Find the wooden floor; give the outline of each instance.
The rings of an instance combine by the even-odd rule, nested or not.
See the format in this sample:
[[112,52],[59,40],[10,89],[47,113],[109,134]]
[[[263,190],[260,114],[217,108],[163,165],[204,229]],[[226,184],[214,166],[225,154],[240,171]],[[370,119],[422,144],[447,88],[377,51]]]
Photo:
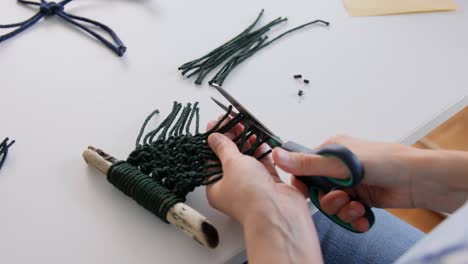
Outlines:
[[450,119],[437,128],[435,129],[415,144],[416,147],[425,148],[435,148],[457,150],[461,150],[468,151],[468,107],[466,107]]
[[[468,151],[468,107],[466,107],[461,111],[440,126],[432,131],[413,146],[428,149],[440,149],[461,150]],[[445,215],[425,209],[388,209],[386,210],[426,233],[430,232],[435,227],[446,218]]]

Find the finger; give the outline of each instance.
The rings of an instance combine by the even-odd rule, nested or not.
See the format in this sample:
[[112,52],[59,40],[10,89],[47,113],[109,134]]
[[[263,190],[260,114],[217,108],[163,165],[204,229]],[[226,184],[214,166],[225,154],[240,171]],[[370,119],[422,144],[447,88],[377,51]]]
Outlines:
[[352,227],[360,232],[366,232],[369,230],[370,226],[370,224],[368,220],[364,217],[361,217],[351,223]]
[[[241,152],[244,153],[248,151],[255,143],[257,138],[256,135],[252,135],[246,140],[242,146]],[[240,145],[239,144],[241,140],[241,139],[237,141],[236,140],[236,144]]]
[[[207,127],[207,131],[211,130],[212,129],[223,119],[224,115],[220,115],[217,120],[213,120],[208,123]],[[234,127],[229,131],[227,132],[235,132],[235,133],[237,137],[237,133],[241,133],[243,131],[243,127],[240,123]],[[222,127],[228,123],[232,118],[231,117],[227,117],[222,123],[218,125],[218,127]]]
[[[271,155],[266,155],[268,156],[263,157],[260,161],[265,167],[269,172],[269,173],[277,178],[278,179],[274,179],[278,182],[282,182],[279,177],[278,173],[273,162]],[[255,146],[257,139],[257,135],[253,135],[249,137],[249,139],[243,144],[241,152],[244,153],[251,149],[254,144]],[[262,155],[266,153],[271,150],[270,146],[266,145],[268,144],[263,143],[256,149],[253,155],[257,159]]]
[[[244,127],[243,125],[239,123],[231,129],[225,133],[224,134],[231,139],[234,139],[244,131]],[[207,126],[207,131],[208,131],[214,128],[221,120],[224,116],[222,115],[216,120],[210,121]],[[220,127],[222,127],[228,123],[232,118],[231,117],[227,117],[219,126]]]
[[338,159],[333,157],[326,157],[318,155],[290,152],[284,150],[280,148],[275,148],[273,155],[274,162],[283,170],[297,176],[308,175],[327,175],[325,176],[341,179],[345,179],[349,177],[349,171],[345,164]]
[[[209,130],[215,127],[224,117],[224,115],[219,115],[217,119],[210,122],[211,123],[213,124],[209,127]],[[221,127],[231,120],[231,118],[229,115],[227,118],[223,120],[223,122],[217,127]]]
[[236,125],[235,126],[225,133],[224,134],[229,138],[232,140],[236,138],[241,134],[242,134],[244,130],[244,126],[240,123]]
[[229,160],[241,154],[238,149],[234,142],[224,135],[219,133],[215,133],[211,135],[210,135],[208,139],[208,142],[210,146],[215,153],[216,154],[223,164]]
[[[263,157],[260,161],[268,171],[274,178],[275,182],[282,182],[272,160],[271,154],[266,155],[268,156]],[[263,144],[259,146],[255,152],[254,157],[258,159],[259,157],[260,156],[266,153],[272,149],[266,144]]]
[[216,120],[213,120],[209,122],[208,121],[207,128],[206,130],[208,131],[210,130],[215,126],[217,122]]
[[351,201],[341,208],[337,215],[343,222],[347,223],[351,223],[364,215],[365,211],[365,210],[364,206],[360,203],[356,201]]
[[307,186],[302,182],[297,179],[297,177],[293,176],[291,178],[291,185],[293,186],[304,195],[304,197],[308,198],[309,196],[309,190]]
[[338,213],[349,201],[350,199],[348,195],[344,192],[340,190],[336,190],[330,192],[323,196],[320,200],[320,205],[325,213],[329,215],[334,215]]
[[[258,159],[262,156],[262,158],[260,161],[266,166],[270,166],[274,167],[274,165],[271,153],[271,147],[265,143],[263,143],[257,148],[254,154],[254,157]],[[265,156],[266,153],[270,153],[268,154]]]
[[325,146],[333,144],[348,145],[347,143],[348,143],[351,141],[356,140],[356,139],[350,136],[342,134],[338,134],[329,138],[324,142],[317,147],[317,149],[319,149],[325,147]]
[[212,207],[217,209],[218,207],[218,202],[221,198],[222,200],[222,195],[221,190],[222,190],[221,186],[222,184],[222,180],[217,182],[216,182],[213,184],[207,185],[205,189],[206,189],[206,193],[207,199],[209,203]]
[[[217,120],[213,120],[209,122],[208,121],[207,127],[207,131],[211,130],[218,122]],[[216,163],[216,162],[212,160],[208,160],[207,163],[210,164]]]

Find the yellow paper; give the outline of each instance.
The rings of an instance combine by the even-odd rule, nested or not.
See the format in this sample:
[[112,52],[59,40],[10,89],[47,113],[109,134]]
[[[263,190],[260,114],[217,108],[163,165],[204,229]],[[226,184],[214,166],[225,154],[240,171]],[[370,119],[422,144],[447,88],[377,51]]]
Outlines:
[[386,15],[410,13],[427,12],[452,11],[457,9],[456,3],[452,0],[344,0],[344,4],[350,15],[355,16],[369,16]]

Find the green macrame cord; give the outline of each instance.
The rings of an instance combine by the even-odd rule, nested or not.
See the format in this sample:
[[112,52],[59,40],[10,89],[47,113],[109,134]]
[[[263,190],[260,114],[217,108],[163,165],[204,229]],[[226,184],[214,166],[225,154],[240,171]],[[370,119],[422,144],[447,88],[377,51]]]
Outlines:
[[287,35],[313,24],[320,24],[324,26],[329,26],[329,22],[321,20],[315,20],[301,25],[282,33],[270,40],[267,34],[274,27],[287,21],[289,19],[280,17],[271,21],[263,26],[257,27],[257,26],[265,10],[262,10],[253,23],[238,35],[200,58],[193,60],[182,65],[178,69],[182,75],[188,78],[196,75],[195,84],[201,85],[208,74],[221,66],[221,67],[209,83],[215,83],[219,85],[223,84],[225,80],[232,71],[243,62],[264,48],[274,43]]
[[[171,207],[180,202],[184,202],[188,194],[200,186],[212,184],[222,178],[222,167],[219,160],[207,143],[207,138],[214,133],[225,133],[232,129],[244,119],[243,114],[238,114],[231,118],[232,112],[232,106],[212,129],[204,133],[199,133],[199,112],[198,103],[188,104],[184,107],[175,101],[171,113],[154,129],[145,134],[146,126],[160,111],[154,110],[146,119],[137,138],[135,150],[131,153],[126,161],[121,161],[112,165],[108,172],[107,180],[127,195],[131,197],[148,210],[152,212],[162,220],[167,222],[166,216]],[[266,138],[256,129],[246,126],[243,133],[233,140],[246,155],[253,155]],[[249,148],[244,150],[245,143],[254,135],[257,137],[254,144]],[[259,155],[258,160],[266,157],[271,151]],[[195,132],[191,132],[193,126],[195,126]]]

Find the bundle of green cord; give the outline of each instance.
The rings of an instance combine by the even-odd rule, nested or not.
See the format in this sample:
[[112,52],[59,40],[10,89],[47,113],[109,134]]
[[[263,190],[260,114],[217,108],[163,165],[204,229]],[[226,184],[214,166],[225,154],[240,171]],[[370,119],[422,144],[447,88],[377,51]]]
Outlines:
[[1,169],[7,157],[9,149],[15,142],[15,140],[9,142],[9,138],[5,138],[0,144],[0,169]]
[[[193,191],[196,187],[211,184],[222,178],[222,165],[207,143],[208,136],[215,132],[226,133],[242,121],[244,116],[239,114],[231,118],[232,106],[219,122],[211,129],[204,133],[199,133],[199,112],[198,103],[188,104],[184,107],[180,103],[174,102],[172,110],[165,120],[156,128],[144,134],[148,124],[159,111],[155,110],[146,119],[136,141],[136,148],[129,156],[127,160],[115,163],[110,167],[107,177],[111,183],[161,219],[167,222],[166,216],[171,207],[180,202],[184,202],[188,193]],[[258,140],[248,149],[244,151],[251,156],[263,142],[264,138],[257,130],[247,127],[238,138],[234,139],[240,149],[244,149],[244,144],[251,136],[256,135]],[[191,128],[194,122],[195,131],[192,135]],[[269,152],[260,155],[259,159],[265,157]]]
[[316,20],[302,25],[287,31],[267,42],[268,36],[264,35],[273,27],[287,21],[287,18],[278,18],[255,30],[254,29],[264,12],[263,9],[254,22],[242,32],[234,38],[202,57],[186,63],[178,68],[185,77],[186,74],[188,78],[197,75],[195,83],[200,85],[208,74],[224,62],[226,62],[209,83],[214,83],[221,85],[233,69],[257,52],[290,33],[310,25],[318,23],[328,26],[330,23],[322,20]]

